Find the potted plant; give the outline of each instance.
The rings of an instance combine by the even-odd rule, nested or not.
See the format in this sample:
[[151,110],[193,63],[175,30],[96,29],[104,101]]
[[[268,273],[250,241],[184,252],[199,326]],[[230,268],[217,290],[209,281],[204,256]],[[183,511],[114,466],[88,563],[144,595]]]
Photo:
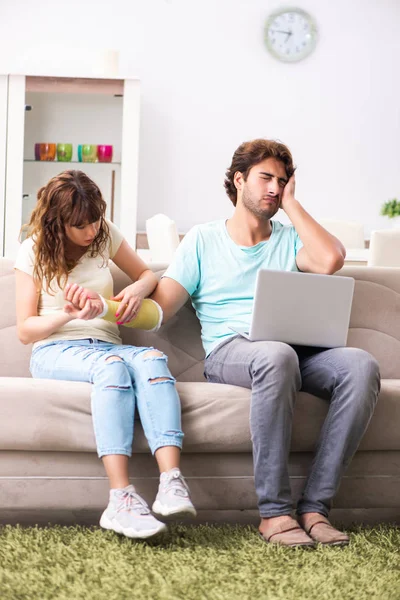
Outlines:
[[400,202],[395,198],[391,199],[393,200],[389,200],[382,205],[381,210],[381,215],[386,216],[391,220],[391,224],[395,226],[400,226]]

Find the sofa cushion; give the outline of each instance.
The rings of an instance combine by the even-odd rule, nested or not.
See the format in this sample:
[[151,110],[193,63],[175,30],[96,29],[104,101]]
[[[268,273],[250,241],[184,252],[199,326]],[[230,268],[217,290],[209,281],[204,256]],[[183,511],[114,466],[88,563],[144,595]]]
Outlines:
[[[96,448],[91,419],[90,402],[91,385],[87,383],[2,377],[0,381],[0,450],[68,451],[77,452],[95,452]],[[183,429],[185,433],[184,452],[251,452],[249,421],[250,391],[239,387],[221,384],[182,382],[177,384],[182,406]],[[380,398],[374,417],[361,445],[361,450],[400,450],[400,380],[383,380]],[[292,452],[315,450],[320,429],[327,411],[327,402],[305,393],[300,393],[296,404],[292,444]],[[148,452],[148,447],[139,423],[136,423],[134,449],[138,452]]]

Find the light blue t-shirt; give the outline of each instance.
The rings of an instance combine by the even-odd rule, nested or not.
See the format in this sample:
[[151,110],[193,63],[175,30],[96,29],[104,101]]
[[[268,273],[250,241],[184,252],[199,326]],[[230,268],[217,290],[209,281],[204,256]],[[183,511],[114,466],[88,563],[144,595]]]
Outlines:
[[252,247],[245,247],[237,245],[228,234],[225,219],[205,224],[194,226],[185,236],[177,249],[173,260],[164,275],[177,281],[188,291],[201,326],[203,344],[207,357],[214,348],[228,337],[235,335],[228,327],[241,328],[250,326],[257,272],[261,268],[274,270],[297,271],[296,256],[303,244],[293,226],[285,226],[276,221],[271,221],[272,233],[268,241],[263,241]]

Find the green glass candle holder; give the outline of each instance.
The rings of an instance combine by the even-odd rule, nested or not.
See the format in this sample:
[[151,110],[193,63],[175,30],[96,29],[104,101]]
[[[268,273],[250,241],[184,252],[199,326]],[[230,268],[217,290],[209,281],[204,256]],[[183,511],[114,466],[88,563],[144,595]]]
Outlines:
[[72,144],[68,143],[58,143],[57,146],[57,160],[61,162],[69,162],[72,160],[73,146]]

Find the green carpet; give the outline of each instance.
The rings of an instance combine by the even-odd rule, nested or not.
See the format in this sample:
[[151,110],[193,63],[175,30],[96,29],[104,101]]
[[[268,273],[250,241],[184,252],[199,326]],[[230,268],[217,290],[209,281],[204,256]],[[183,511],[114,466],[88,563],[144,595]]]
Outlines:
[[6,526],[0,529],[0,600],[123,600],[127,599],[156,600],[251,600],[261,599],[270,600],[400,600],[400,528],[382,526],[371,529],[355,529],[351,535],[351,545],[345,549],[320,547],[316,550],[288,549],[265,544],[252,527],[214,526],[185,527],[175,524],[162,538],[147,542],[136,542],[96,528],[72,527],[28,528]]

